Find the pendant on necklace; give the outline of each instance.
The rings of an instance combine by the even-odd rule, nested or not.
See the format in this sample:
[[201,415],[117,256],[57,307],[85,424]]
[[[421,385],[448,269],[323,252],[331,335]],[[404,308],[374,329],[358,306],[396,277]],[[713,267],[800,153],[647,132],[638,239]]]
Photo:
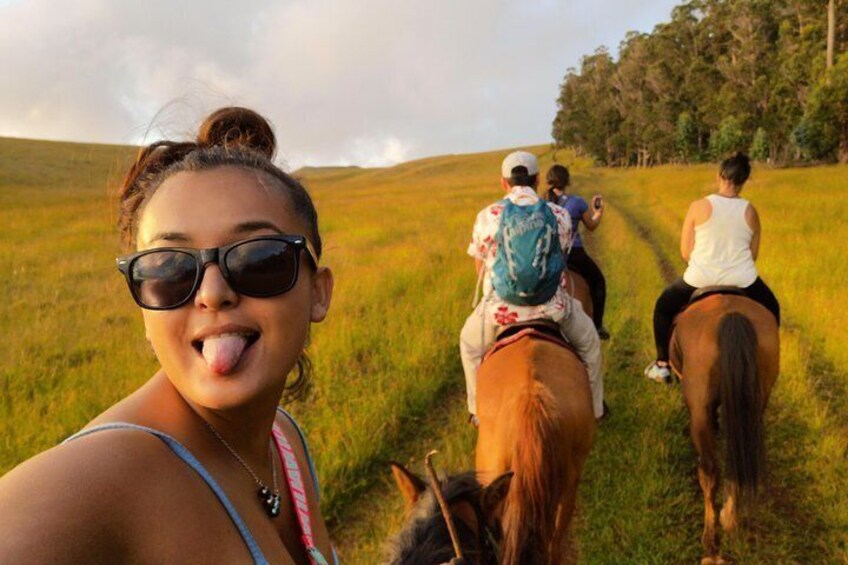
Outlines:
[[258,496],[262,501],[263,506],[267,514],[272,518],[276,518],[280,513],[281,500],[279,493],[272,492],[270,489],[265,486],[261,486],[257,492]]

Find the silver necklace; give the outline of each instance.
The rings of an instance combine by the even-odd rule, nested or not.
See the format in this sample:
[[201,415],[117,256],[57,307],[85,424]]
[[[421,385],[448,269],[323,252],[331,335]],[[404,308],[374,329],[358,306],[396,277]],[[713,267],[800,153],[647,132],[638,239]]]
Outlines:
[[281,500],[277,482],[276,468],[273,463],[272,447],[269,444],[269,461],[272,471],[272,489],[265,485],[252,469],[239,455],[210,423],[204,419],[203,421],[211,432],[240,464],[251,476],[258,487],[257,494],[261,500],[264,509],[271,518],[275,518],[280,514]]

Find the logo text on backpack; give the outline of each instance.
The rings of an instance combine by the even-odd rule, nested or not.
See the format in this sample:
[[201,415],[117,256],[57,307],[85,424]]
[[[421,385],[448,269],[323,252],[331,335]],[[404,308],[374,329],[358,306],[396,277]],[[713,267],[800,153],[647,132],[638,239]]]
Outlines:
[[517,305],[537,305],[549,301],[557,291],[564,266],[564,258],[559,243],[557,219],[547,203],[540,200],[533,205],[519,206],[505,199],[497,236],[498,247],[492,275],[492,281],[496,294],[505,301]]

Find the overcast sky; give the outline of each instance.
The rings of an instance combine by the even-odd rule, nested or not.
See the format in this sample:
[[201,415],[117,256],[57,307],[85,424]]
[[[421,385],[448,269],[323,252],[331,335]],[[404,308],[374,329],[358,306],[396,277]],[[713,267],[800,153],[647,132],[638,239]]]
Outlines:
[[134,143],[190,134],[207,111],[226,104],[247,105],[271,118],[279,139],[280,155],[292,169],[307,164],[387,165],[422,156],[465,152],[549,142],[559,85],[566,71],[602,44],[614,52],[628,30],[651,31],[656,24],[669,20],[671,10],[680,0],[580,0],[564,1],[542,0],[187,0],[0,0],[0,136],[120,143]]

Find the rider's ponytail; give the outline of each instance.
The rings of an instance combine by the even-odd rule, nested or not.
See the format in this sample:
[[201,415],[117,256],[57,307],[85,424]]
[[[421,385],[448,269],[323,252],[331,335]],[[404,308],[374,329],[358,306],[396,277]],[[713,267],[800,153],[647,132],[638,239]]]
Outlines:
[[566,188],[570,185],[570,174],[568,170],[565,166],[558,164],[554,164],[549,170],[546,176],[546,180],[549,187],[547,194],[547,199],[552,202],[556,202],[557,196],[554,191],[554,188],[564,192]]

